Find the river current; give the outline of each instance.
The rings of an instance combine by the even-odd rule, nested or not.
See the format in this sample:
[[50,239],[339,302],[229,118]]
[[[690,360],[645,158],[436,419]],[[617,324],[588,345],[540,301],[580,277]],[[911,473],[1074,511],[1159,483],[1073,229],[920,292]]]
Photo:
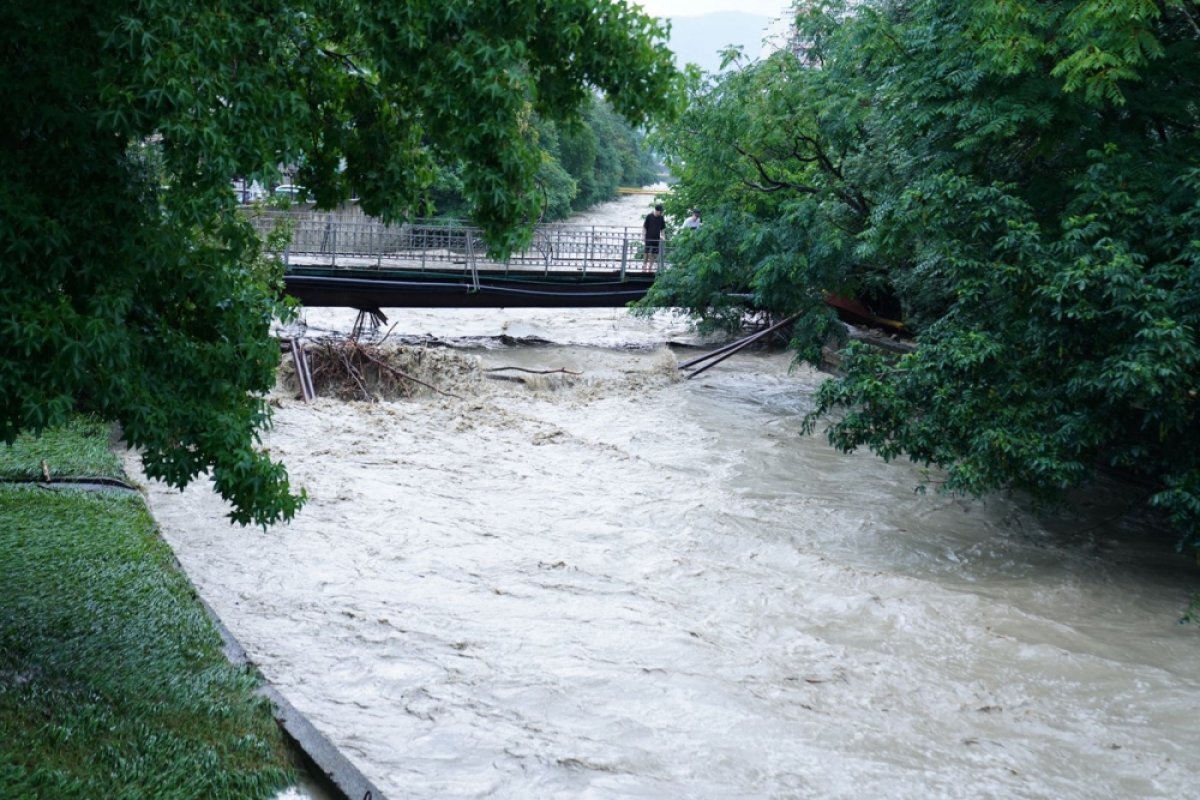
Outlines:
[[[149,484],[151,509],[191,579],[270,681],[391,798],[1080,798],[1200,798],[1200,629],[1177,622],[1200,573],[1143,519],[1124,512],[1131,498],[1116,486],[1086,493],[1054,515],[1037,514],[1015,499],[968,500],[915,492],[920,470],[862,453],[843,455],[798,428],[823,375],[773,352],[738,355],[692,381],[680,381],[675,365],[704,344],[678,316],[632,317],[623,310],[387,310],[397,342],[429,341],[422,375],[455,397],[425,391],[409,399],[372,403],[321,398],[309,405],[281,386],[267,446],[311,498],[295,521],[266,531],[230,527],[221,501],[201,482],[181,493]],[[351,328],[355,312],[312,308],[303,315],[308,338]],[[634,197],[599,209],[596,223],[638,226],[648,197]]]

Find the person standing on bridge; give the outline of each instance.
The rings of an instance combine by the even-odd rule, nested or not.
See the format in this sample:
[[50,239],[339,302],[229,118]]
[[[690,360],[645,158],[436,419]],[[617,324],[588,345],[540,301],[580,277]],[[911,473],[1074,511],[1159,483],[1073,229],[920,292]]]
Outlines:
[[644,242],[644,260],[643,265],[646,269],[650,269],[652,260],[657,262],[663,233],[666,226],[666,221],[663,215],[663,204],[657,204],[652,212],[646,216],[643,226],[645,235]]
[[699,211],[694,209],[683,224],[683,228],[695,230],[700,228],[702,224]]

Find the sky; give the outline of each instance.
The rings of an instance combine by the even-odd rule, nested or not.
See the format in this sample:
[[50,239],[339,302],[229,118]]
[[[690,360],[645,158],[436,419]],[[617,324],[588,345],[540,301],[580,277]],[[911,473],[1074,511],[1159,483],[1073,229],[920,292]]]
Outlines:
[[665,17],[695,16],[722,11],[736,11],[773,17],[779,17],[785,8],[791,4],[790,0],[633,0],[652,16]]

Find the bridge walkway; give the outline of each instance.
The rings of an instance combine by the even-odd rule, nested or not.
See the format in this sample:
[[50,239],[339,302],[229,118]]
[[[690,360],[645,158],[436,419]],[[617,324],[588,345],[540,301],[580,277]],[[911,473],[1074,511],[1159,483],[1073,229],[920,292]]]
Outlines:
[[531,246],[500,262],[489,258],[480,228],[455,221],[423,220],[392,226],[365,217],[350,222],[333,213],[296,215],[269,211],[253,217],[255,226],[264,234],[285,218],[293,228],[283,253],[287,290],[307,306],[332,305],[365,308],[393,307],[528,306],[622,306],[645,295],[656,273],[669,262],[671,241],[663,241],[657,261],[645,266],[642,228],[550,224],[536,226]]

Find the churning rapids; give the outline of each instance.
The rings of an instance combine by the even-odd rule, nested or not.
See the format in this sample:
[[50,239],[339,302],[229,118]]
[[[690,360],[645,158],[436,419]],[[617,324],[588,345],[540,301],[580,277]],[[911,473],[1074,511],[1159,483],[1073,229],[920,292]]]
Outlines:
[[[322,398],[308,406],[281,388],[268,445],[311,499],[294,523],[264,531],[231,527],[210,487],[148,488],[153,513],[194,583],[270,680],[391,798],[1057,798],[1200,798],[1200,631],[1176,622],[1198,582],[1196,567],[1124,509],[1120,491],[1093,492],[1051,518],[1002,498],[972,501],[914,493],[919,470],[862,453],[846,456],[797,431],[822,374],[790,367],[787,355],[757,353],[734,357],[694,381],[679,381],[671,345],[698,343],[679,317],[633,318],[624,310],[390,311],[395,338],[436,340],[434,380],[463,399],[434,394],[371,404]],[[350,329],[353,311],[309,310],[307,336]],[[646,197],[613,205],[636,227]],[[580,372],[538,375],[493,367]]]

